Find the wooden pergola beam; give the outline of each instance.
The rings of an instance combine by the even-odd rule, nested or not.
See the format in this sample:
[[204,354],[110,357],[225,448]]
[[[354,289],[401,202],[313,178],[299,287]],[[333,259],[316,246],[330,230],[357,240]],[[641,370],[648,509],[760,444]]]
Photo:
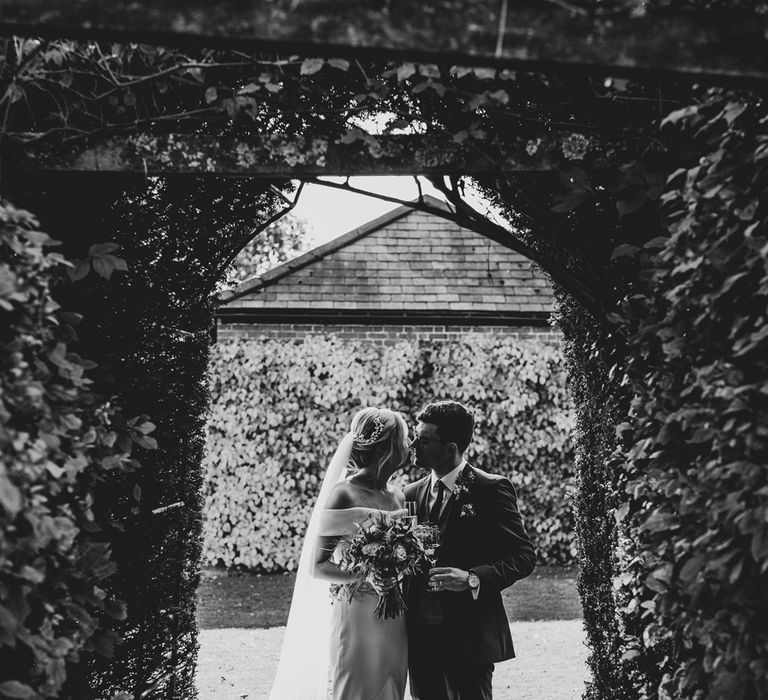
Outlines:
[[[730,10],[726,12],[653,10],[634,16],[625,9],[590,13],[575,2],[472,0],[425,0],[419,3],[376,4],[319,0],[250,0],[137,0],[128,4],[107,0],[4,0],[0,22],[0,33],[140,42],[164,45],[193,45],[262,52],[293,53],[313,56],[398,57],[406,60],[494,66],[540,71],[587,71],[623,77],[648,77],[648,73],[717,83],[752,84],[768,81],[768,15]],[[611,9],[607,2],[596,6]]]
[[[57,145],[28,146],[6,156],[5,167],[21,173],[102,173],[156,175],[210,175],[229,177],[260,177],[274,179],[343,175],[425,175],[552,171],[569,164],[605,168],[619,144],[612,144],[607,138],[575,133],[558,133],[536,140],[521,139],[508,141],[503,159],[486,157],[478,148],[457,143],[450,138],[434,135],[396,135],[338,144],[321,139],[288,138],[279,136],[228,137],[181,134],[150,135],[142,134],[117,135],[67,146]],[[627,147],[625,140],[620,143],[623,150]]]

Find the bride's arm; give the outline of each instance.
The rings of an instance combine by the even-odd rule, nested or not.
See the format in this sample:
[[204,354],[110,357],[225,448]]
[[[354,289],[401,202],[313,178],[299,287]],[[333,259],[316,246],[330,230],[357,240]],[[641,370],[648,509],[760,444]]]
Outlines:
[[335,547],[339,540],[339,537],[318,537],[314,573],[316,578],[328,581],[332,583],[348,583],[354,580],[355,576],[352,573],[341,570],[338,565],[331,560]]
[[[331,560],[334,551],[340,537],[336,536],[318,536],[316,544],[313,574],[315,578],[328,581],[332,583],[350,583],[355,577],[352,573],[341,570],[338,565]],[[346,484],[343,482],[338,484],[330,495],[326,505],[326,509],[340,509],[350,507],[351,502]]]

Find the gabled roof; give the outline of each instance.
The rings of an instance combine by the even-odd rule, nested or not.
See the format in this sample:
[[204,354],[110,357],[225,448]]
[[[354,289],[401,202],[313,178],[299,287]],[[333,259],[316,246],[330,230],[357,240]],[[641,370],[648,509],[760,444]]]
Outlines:
[[[222,320],[256,320],[263,317],[303,320],[378,319],[461,318],[470,323],[483,319],[487,322],[545,323],[552,308],[551,290],[548,281],[521,255],[445,219],[404,205],[336,238],[241,285],[232,292],[222,295],[217,313]],[[431,206],[447,209],[447,205],[432,197],[425,197]]]
[[[414,209],[406,205],[402,205],[370,221],[365,224],[312,249],[301,255],[269,270],[261,275],[245,281],[229,293],[222,294],[220,299],[221,303],[226,303],[231,300],[275,282],[279,279],[314,262],[318,261],[369,234],[397,220],[414,212]],[[447,210],[447,204],[429,195],[425,195],[424,199],[427,204]]]

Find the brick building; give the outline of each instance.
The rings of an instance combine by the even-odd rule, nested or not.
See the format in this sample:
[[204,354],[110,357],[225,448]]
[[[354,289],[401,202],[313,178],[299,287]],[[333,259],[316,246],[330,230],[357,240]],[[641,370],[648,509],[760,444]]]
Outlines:
[[[308,334],[332,333],[340,337],[364,338],[379,343],[392,343],[401,338],[448,340],[474,331],[526,338],[554,338],[556,334],[548,325],[553,299],[548,281],[525,257],[450,221],[403,206],[240,285],[235,291],[223,295],[217,313],[217,337],[245,337],[302,338]],[[431,197],[430,205],[446,206]]]

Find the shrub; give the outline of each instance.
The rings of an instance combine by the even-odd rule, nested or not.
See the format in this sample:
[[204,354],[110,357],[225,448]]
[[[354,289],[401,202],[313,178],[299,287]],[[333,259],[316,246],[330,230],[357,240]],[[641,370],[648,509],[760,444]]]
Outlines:
[[[495,338],[477,333],[461,343],[421,343],[406,340],[393,346],[378,346],[354,340],[343,341],[334,337],[308,336],[302,343],[264,339],[220,342],[213,350],[211,366],[212,410],[209,426],[206,487],[204,562],[268,572],[295,569],[306,522],[328,461],[356,409],[370,404],[401,410],[412,423],[418,410],[430,400],[453,398],[467,403],[476,413],[478,428],[467,458],[479,468],[508,475],[518,487],[522,511],[543,563],[572,563],[575,553],[573,514],[569,491],[573,485],[572,451],[567,437],[573,419],[566,394],[563,363],[559,350],[551,344]],[[414,472],[401,472],[394,479],[400,485],[421,475]]]
[[0,210],[0,696],[17,698],[58,697],[71,665],[86,651],[109,657],[119,636],[110,629],[110,621],[125,618],[125,604],[105,593],[105,581],[115,570],[109,545],[100,540],[100,524],[94,514],[94,489],[108,473],[134,471],[139,465],[131,455],[133,444],[153,448],[152,425],[144,416],[127,421],[117,408],[93,393],[89,372],[96,364],[69,350],[78,316],[64,312],[52,298],[51,286],[68,268],[63,256],[44,250],[55,243],[38,229],[33,215],[2,202]]
[[701,159],[672,175],[665,198],[671,236],[660,242],[660,253],[642,255],[650,287],[625,301],[625,329],[638,353],[629,364],[626,377],[635,395],[628,420],[618,428],[622,444],[614,459],[624,499],[615,514],[621,530],[619,555],[622,574],[617,580],[624,634],[624,674],[634,679],[637,698],[768,698],[768,500],[768,407],[767,403],[768,343],[764,312],[768,306],[768,197],[768,143],[765,136],[768,112],[758,101],[717,95],[669,116],[667,122],[679,125],[683,138],[692,135]]

